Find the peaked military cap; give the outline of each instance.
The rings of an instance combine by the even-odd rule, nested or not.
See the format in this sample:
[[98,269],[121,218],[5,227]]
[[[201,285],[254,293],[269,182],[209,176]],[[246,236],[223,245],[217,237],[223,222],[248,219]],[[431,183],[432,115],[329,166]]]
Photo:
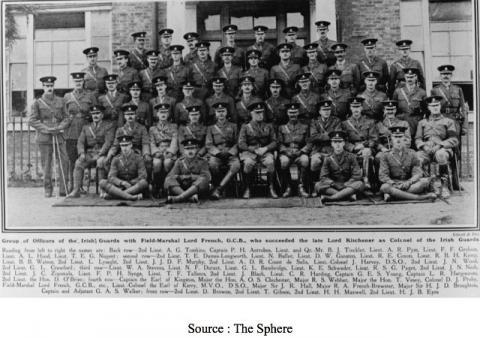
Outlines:
[[348,101],[350,105],[357,106],[362,105],[365,99],[363,97],[357,96],[349,99]]
[[130,35],[135,39],[140,38],[145,38],[146,36],[146,32],[137,32]]
[[249,111],[254,112],[260,111],[264,111],[266,107],[264,102],[256,102],[251,104],[247,107]]
[[174,32],[174,30],[170,28],[164,28],[160,30],[159,33],[160,36],[168,37],[172,35]]
[[200,143],[197,139],[193,138],[188,138],[184,140],[180,143],[185,147],[198,146]]
[[277,86],[281,86],[281,88],[284,84],[284,81],[281,79],[276,78],[272,78],[268,80],[268,84],[270,85]]
[[142,85],[140,81],[133,81],[128,84],[128,88],[131,89],[142,89]]
[[96,55],[98,53],[99,49],[98,47],[90,47],[85,49],[84,48],[83,53],[88,56],[91,55]]
[[241,84],[245,84],[248,83],[253,84],[255,81],[254,77],[247,75],[245,76],[240,77],[240,82]]
[[209,48],[210,46],[210,42],[206,41],[202,41],[198,42],[194,45],[198,48]]
[[262,25],[258,25],[253,28],[254,32],[258,33],[260,32],[264,32],[268,31],[268,27]]
[[328,134],[329,138],[333,141],[344,141],[346,138],[346,134],[345,132],[340,130],[341,131],[333,131]]
[[83,80],[85,76],[85,73],[83,72],[74,72],[70,73],[71,77],[75,80]]
[[131,112],[135,113],[138,107],[136,106],[138,105],[130,104],[126,104],[121,108],[124,113],[131,113]]
[[334,51],[339,51],[344,50],[349,47],[347,46],[349,45],[342,43],[336,43],[331,46],[331,50]]
[[194,82],[192,81],[186,81],[182,83],[182,87],[185,89],[194,89],[195,85],[196,86]]
[[114,52],[114,56],[117,57],[125,56],[125,57],[129,56],[130,53],[129,52],[125,50],[119,49],[120,50],[115,50]]
[[409,49],[413,42],[412,40],[404,39],[405,40],[400,40],[396,42],[396,44],[399,48],[400,49]]
[[177,52],[181,53],[183,51],[184,47],[185,46],[179,45],[171,45],[169,48],[170,51],[173,52]]
[[163,84],[161,83],[166,83],[167,79],[167,77],[163,76],[157,76],[152,79],[152,84],[154,85]]
[[381,74],[375,71],[366,71],[361,74],[366,78],[379,78],[380,75]]
[[217,102],[212,105],[213,108],[218,110],[219,109],[227,109],[228,105],[228,103],[226,102]]
[[286,49],[290,50],[292,49],[292,45],[288,43],[282,43],[278,45],[277,48],[280,51]]
[[292,35],[297,33],[298,31],[298,27],[294,26],[289,26],[291,27],[287,27],[283,30],[283,34],[284,33],[288,35]]
[[91,114],[92,113],[97,112],[101,113],[105,111],[105,107],[104,107],[101,105],[94,105],[92,106],[91,106],[89,110]]
[[312,73],[307,72],[306,73],[300,74],[296,76],[296,81],[299,82],[303,82],[309,80],[310,80],[311,74]]
[[192,105],[194,106],[189,106],[186,108],[189,114],[190,113],[200,113],[200,110],[201,106],[199,105]]
[[118,77],[118,75],[116,74],[110,74],[103,77],[104,81],[116,81]]
[[442,65],[437,68],[440,73],[452,73],[455,69],[456,68],[452,65]]
[[42,77],[38,80],[40,80],[40,82],[45,83],[54,84],[54,83],[57,79],[56,77],[52,76],[44,76],[46,77]]
[[287,111],[292,110],[298,110],[300,108],[300,104],[296,102],[292,102],[290,103],[284,104],[284,106]]
[[223,32],[227,33],[231,33],[239,31],[238,30],[238,26],[231,24],[232,25],[227,25],[222,28]]
[[339,78],[341,76],[342,72],[341,70],[337,69],[330,69],[326,71],[325,76],[327,78]]
[[394,135],[402,135],[406,133],[407,127],[403,126],[392,126],[394,127],[389,127],[389,131]]
[[257,57],[255,58],[260,58],[262,56],[262,52],[259,50],[253,49],[246,52],[246,57],[248,58]]
[[167,111],[170,109],[170,104],[166,103],[159,103],[154,106],[154,110]]
[[311,43],[309,44],[308,44],[303,47],[307,52],[312,51],[316,51],[318,47],[318,44],[316,43]]
[[225,47],[221,47],[219,51],[220,54],[233,54],[235,52],[235,48],[230,46],[223,46]]
[[214,85],[225,84],[226,80],[225,78],[221,77],[214,77],[213,79],[212,77],[211,83],[212,81],[212,85]]
[[148,51],[144,54],[148,57],[158,57],[160,54],[161,53],[157,50],[150,50]]
[[123,132],[119,132],[119,136],[118,134],[117,139],[120,142],[118,143],[123,143],[132,142],[133,138],[133,136],[125,133]]
[[426,98],[423,100],[429,105],[435,105],[440,104],[442,100],[442,96],[433,95]]
[[398,101],[396,100],[391,100],[390,99],[382,101],[383,106],[386,108],[396,108],[398,104]]
[[330,100],[321,100],[318,105],[318,108],[321,109],[331,109],[333,105],[333,102]]
[[324,21],[320,20],[322,21],[316,21],[315,24],[318,28],[328,28],[328,27],[331,23],[328,21]]
[[404,68],[403,71],[406,77],[407,76],[418,75],[418,69],[416,68]]
[[378,40],[379,39],[373,38],[368,38],[361,41],[361,42],[365,47],[374,46],[375,46]]
[[190,32],[185,34],[184,33],[183,38],[188,41],[193,39],[197,39],[199,38],[199,34],[195,32]]

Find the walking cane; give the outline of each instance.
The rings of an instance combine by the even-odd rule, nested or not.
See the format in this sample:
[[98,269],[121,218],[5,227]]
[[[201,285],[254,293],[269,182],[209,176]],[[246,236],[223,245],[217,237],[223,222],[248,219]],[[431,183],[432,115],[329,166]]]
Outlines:
[[64,172],[61,158],[59,154],[59,147],[58,136],[56,135],[54,135],[54,140],[56,144],[58,157],[59,161],[60,171],[61,171],[62,179],[64,185],[65,191],[66,193],[67,187],[66,180]]
[[55,182],[56,189],[55,192],[55,198],[57,198],[58,200],[59,194],[59,179],[57,173],[56,152],[55,135],[52,135],[52,139],[53,155],[53,170]]

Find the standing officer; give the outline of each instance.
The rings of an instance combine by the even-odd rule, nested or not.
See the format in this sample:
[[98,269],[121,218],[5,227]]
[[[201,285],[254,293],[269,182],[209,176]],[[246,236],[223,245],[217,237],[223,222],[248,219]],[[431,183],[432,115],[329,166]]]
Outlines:
[[77,142],[83,127],[90,118],[89,113],[91,107],[97,103],[95,96],[83,89],[84,85],[84,79],[85,73],[81,72],[75,72],[70,74],[74,83],[74,87],[73,91],[65,94],[64,99],[65,109],[70,121],[71,121],[69,127],[65,129],[64,136],[66,143],[66,147],[68,158],[68,188],[70,192],[73,188],[73,175],[75,164],[78,157],[77,146]]
[[460,139],[459,135],[465,135],[467,130],[466,117],[465,101],[463,91],[460,87],[451,83],[452,74],[455,69],[454,65],[442,65],[437,68],[440,73],[441,83],[433,88],[431,92],[433,96],[442,96],[441,111],[444,116],[455,121],[456,128],[459,139]]
[[254,83],[255,91],[256,95],[262,98],[265,98],[266,87],[269,77],[269,73],[266,69],[259,67],[259,61],[261,57],[261,51],[257,50],[249,50],[246,54],[248,64],[247,69],[243,74],[243,76],[250,76],[255,79]]
[[265,102],[266,107],[265,116],[265,122],[273,124],[275,130],[277,130],[280,125],[287,123],[288,119],[286,112],[286,104],[290,103],[290,101],[281,95],[282,87],[284,83],[281,79],[273,78],[268,81],[268,85],[270,96]]
[[[205,145],[205,141],[206,137],[207,127],[201,123],[200,116],[200,106],[192,106],[187,108],[188,112],[189,122],[185,125],[180,125],[178,132],[178,139],[180,144],[185,140],[195,138],[198,142],[199,149],[197,149],[198,156],[204,156],[207,151]],[[180,145],[180,150],[180,154],[184,155],[184,150],[182,145]]]
[[389,89],[390,95],[401,85],[401,80],[405,77],[404,74],[405,70],[408,69],[415,68],[418,76],[417,80],[420,84],[416,83],[423,89],[425,85],[422,66],[419,61],[411,58],[410,57],[411,46],[413,42],[410,40],[401,40],[396,43],[401,57],[393,62],[390,67],[390,77],[388,89]]
[[[387,84],[389,80],[389,74],[387,62],[383,59],[377,56],[376,44],[378,40],[374,38],[368,38],[361,41],[364,47],[365,55],[358,63],[358,67],[361,75],[361,82],[364,82],[366,72],[378,72],[377,84],[376,89],[385,93],[387,90]],[[363,87],[363,84],[360,85]]]
[[101,93],[102,95],[106,90],[104,79],[105,76],[108,75],[108,71],[104,68],[97,65],[98,55],[99,48],[95,47],[91,47],[82,51],[86,56],[89,65],[80,71],[85,73],[84,82],[84,88],[88,91],[94,94],[97,99]]
[[187,66],[198,59],[197,53],[197,49],[196,45],[198,41],[199,35],[198,33],[194,32],[191,32],[184,34],[183,38],[186,40],[189,50],[187,54],[186,53],[183,59],[184,62]]
[[220,49],[225,46],[232,47],[234,48],[234,52],[232,58],[232,64],[238,66],[243,69],[245,68],[245,52],[243,49],[236,45],[235,39],[238,28],[236,25],[227,25],[222,28],[225,38],[225,45],[220,46],[216,51],[214,57],[215,65],[217,70],[222,68],[223,64],[220,53]]
[[85,169],[96,167],[99,181],[105,179],[106,175],[106,157],[114,139],[114,131],[107,123],[103,121],[103,113],[106,109],[100,105],[93,105],[90,109],[92,120],[90,124],[83,126],[77,144],[78,158],[75,163],[73,178],[73,190],[67,197],[76,198],[80,197],[80,191]]
[[275,47],[270,43],[265,41],[266,32],[269,30],[266,26],[258,25],[253,28],[255,37],[255,43],[247,48],[247,52],[251,50],[257,50],[261,52],[260,56],[259,67],[269,70],[277,61],[276,59],[277,57],[275,53]]
[[311,74],[310,80],[311,84],[311,90],[316,93],[319,94],[324,91],[325,82],[325,74],[328,68],[326,64],[318,62],[318,44],[312,43],[303,47],[306,51],[309,61],[307,65],[302,68],[303,72]]
[[356,194],[362,192],[365,187],[361,180],[362,178],[362,171],[359,166],[355,155],[345,150],[345,142],[348,136],[342,131],[334,131],[329,134],[333,151],[330,156],[326,157],[321,169],[320,180],[315,186],[315,190],[320,196],[321,203],[328,201],[337,201],[347,199],[356,200]]
[[378,132],[375,125],[375,122],[362,114],[362,104],[364,99],[361,97],[355,97],[350,100],[350,109],[352,114],[346,121],[342,122],[342,130],[346,133],[348,142],[345,147],[346,150],[355,154],[362,159],[362,164],[365,187],[369,190],[370,186],[369,180],[370,174],[370,167],[373,161],[372,161],[378,138]]
[[414,150],[409,148],[409,143],[405,145],[405,138],[406,127],[399,126],[390,128],[393,150],[385,153],[380,162],[379,179],[382,184],[380,190],[384,195],[384,200],[388,201],[392,198],[403,200],[414,200],[435,199],[436,195],[432,193],[423,194],[429,190],[430,182],[430,178],[423,178],[423,173],[421,164]]
[[376,89],[378,81],[380,74],[375,71],[367,71],[362,74],[364,80],[365,90],[357,96],[364,97],[363,106],[363,114],[368,117],[378,122],[383,118],[383,106],[382,102],[387,100],[387,95],[382,91]]
[[315,40],[314,43],[318,44],[318,61],[321,63],[325,63],[328,67],[334,64],[336,60],[331,48],[337,42],[328,38],[329,27],[331,23],[328,21],[318,21],[314,23],[317,27],[317,31],[319,38],[316,42]]
[[152,112],[154,107],[158,104],[163,103],[168,103],[170,111],[169,116],[169,120],[173,120],[174,116],[175,98],[171,97],[167,95],[167,78],[164,76],[159,76],[153,79],[153,84],[157,95],[150,100],[150,105]]
[[299,107],[300,121],[309,125],[311,120],[317,117],[318,112],[317,110],[318,104],[320,101],[320,96],[314,92],[310,90],[311,86],[310,77],[311,79],[311,73],[304,73],[297,76],[296,80],[297,84],[300,88],[300,90],[298,94],[292,97],[292,102],[295,102],[299,103]]
[[133,68],[128,66],[128,62],[129,52],[125,50],[115,50],[114,52],[115,58],[118,64],[119,68],[119,72],[117,81],[118,81],[117,89],[122,93],[128,93],[128,84],[135,81],[140,81],[139,75],[137,70]]
[[118,76],[115,74],[111,74],[104,77],[107,89],[107,94],[99,96],[98,102],[105,108],[104,119],[111,127],[115,130],[121,122],[120,117],[121,109],[124,103],[128,101],[127,95],[119,92],[117,90],[118,81],[117,80]]
[[441,113],[441,106],[442,96],[430,96],[425,99],[430,115],[430,116],[420,121],[415,136],[415,143],[418,150],[417,155],[420,160],[422,165],[427,165],[433,160],[438,163],[438,173],[443,182],[442,197],[448,197],[449,195],[447,183],[448,181],[448,162],[453,155],[453,150],[459,143],[455,126],[455,122],[449,118],[444,117]]
[[245,188],[243,198],[249,199],[251,186],[253,182],[254,169],[259,163],[266,167],[267,173],[267,178],[269,186],[269,193],[271,198],[279,198],[274,188],[275,162],[273,152],[277,149],[277,144],[275,132],[273,126],[264,122],[265,106],[264,102],[257,102],[248,106],[251,116],[251,121],[242,125],[239,135],[238,146],[240,152],[240,159],[243,164]]
[[174,32],[174,30],[169,28],[164,28],[159,31],[160,40],[159,53],[160,53],[159,58],[160,61],[159,66],[162,70],[169,67],[173,64],[173,60],[172,60],[170,47],[172,42],[172,35]]
[[135,69],[139,72],[144,69],[147,68],[145,44],[146,32],[137,32],[132,34],[131,33],[134,43],[134,48],[130,50],[129,58],[131,67]]
[[270,73],[270,78],[275,78],[282,79],[285,84],[284,88],[286,96],[290,99],[295,93],[295,89],[296,77],[301,73],[301,69],[300,65],[296,64],[291,60],[292,50],[292,46],[287,43],[283,43],[276,46],[280,56],[280,62],[276,65],[271,68]]
[[418,73],[418,69],[414,68],[404,68],[405,78],[406,82],[405,86],[395,89],[392,99],[398,101],[398,113],[397,117],[408,122],[413,135],[415,135],[418,122],[423,118],[422,105],[423,101],[426,97],[426,93],[425,90],[417,86]]
[[158,66],[158,62],[159,52],[155,50],[151,50],[145,53],[146,56],[148,67],[147,67],[139,72],[139,76],[142,83],[142,101],[149,102],[153,97],[153,79],[164,74],[164,71]]
[[242,75],[242,68],[238,66],[232,64],[232,59],[235,48],[226,46],[221,48],[219,52],[221,56],[223,63],[223,67],[217,72],[217,76],[225,79],[226,93],[233,98],[237,96],[239,88],[239,82]]
[[194,87],[195,89],[195,85],[192,81],[188,81],[183,84],[183,100],[177,103],[176,103],[175,107],[173,120],[176,124],[181,125],[185,125],[189,122],[188,114],[188,107],[195,106],[200,106],[201,118],[202,121],[206,121],[207,113],[204,103],[200,99],[193,97]]
[[[148,129],[152,124],[153,121],[151,108],[148,102],[141,100],[141,95],[142,87],[140,82],[133,82],[129,84],[129,91],[131,99],[126,105],[133,105],[137,106],[136,113],[136,121],[143,125]],[[120,114],[120,126],[122,126],[125,122],[123,115],[124,114]]]
[[217,77],[212,79],[213,94],[205,100],[207,111],[207,115],[204,120],[206,125],[211,125],[215,123],[215,110],[214,105],[219,102],[223,102],[227,104],[230,115],[230,117],[235,116],[235,102],[233,98],[225,93],[225,87],[226,79],[222,77]]
[[240,127],[244,123],[248,122],[251,117],[250,111],[248,107],[253,103],[262,102],[262,100],[258,97],[253,94],[254,84],[255,79],[250,76],[242,76],[240,79],[241,86],[240,97],[236,102],[235,109],[232,115],[232,122],[236,123]]
[[29,118],[28,117],[29,125],[37,130],[36,139],[40,152],[40,156],[44,178],[44,183],[45,197],[50,198],[53,190],[52,179],[52,160],[55,155],[58,162],[57,175],[56,180],[59,179],[59,196],[66,196],[67,170],[68,161],[63,132],[69,126],[70,120],[65,111],[63,100],[54,94],[54,84],[57,78],[53,76],[48,76],[40,78],[44,92],[41,97],[35,100],[32,106]]
[[302,68],[307,62],[307,58],[305,50],[301,46],[297,45],[296,41],[297,39],[298,27],[293,26],[287,27],[282,31],[285,35],[285,42],[292,46],[291,53],[291,62],[298,64]]
[[142,192],[148,189],[147,174],[143,158],[133,150],[132,136],[122,132],[116,137],[116,142],[121,150],[121,153],[115,157],[112,161],[109,173],[108,178],[100,181],[99,185],[105,192],[102,198],[116,198],[135,201],[142,199]]
[[305,190],[307,183],[307,172],[309,164],[309,159],[307,151],[307,141],[309,137],[309,126],[299,121],[299,112],[300,104],[293,102],[286,105],[288,119],[288,123],[279,127],[278,132],[279,158],[280,162],[281,174],[284,183],[286,187],[282,197],[290,197],[292,192],[292,180],[290,170],[291,163],[297,165],[299,174],[298,195],[306,199],[309,195]]
[[169,196],[166,203],[178,203],[186,201],[197,203],[199,194],[207,194],[211,179],[211,175],[208,168],[207,160],[198,155],[199,141],[193,138],[189,138],[182,141],[182,145],[184,149],[184,154],[175,163],[172,169],[168,174],[166,178],[164,187],[168,192]]
[[327,83],[326,92],[321,95],[321,100],[330,100],[332,103],[332,114],[337,117],[342,121],[346,119],[349,105],[349,101],[352,96],[350,90],[341,88],[340,85],[340,81],[341,71],[336,69],[329,69],[325,75],[327,79]]
[[181,45],[171,45],[169,48],[171,52],[171,56],[174,63],[169,67],[165,69],[167,79],[168,95],[176,99],[176,102],[179,102],[182,98],[182,84],[191,79],[190,68],[182,64],[182,50],[185,48]]
[[153,196],[159,196],[164,183],[164,179],[168,173],[172,168],[177,157],[178,149],[178,129],[176,124],[168,121],[170,109],[169,104],[165,103],[159,103],[154,108],[155,110],[156,124],[151,127],[149,131],[150,139],[150,147],[153,160],[153,175],[152,179],[153,191]]
[[319,112],[319,117],[311,121],[310,128],[310,138],[305,151],[310,155],[310,169],[313,175],[314,182],[318,179],[320,170],[325,157],[331,155],[333,151],[329,136],[330,132],[340,130],[341,128],[341,121],[336,117],[332,115],[332,109],[333,103],[329,100],[324,100],[319,103],[318,108]]
[[219,200],[228,183],[240,170],[240,162],[238,156],[238,149],[237,144],[238,132],[237,125],[227,121],[228,107],[230,106],[225,102],[218,102],[213,105],[215,112],[216,120],[215,124],[208,127],[206,139],[206,146],[208,153],[208,160],[209,168],[213,178],[215,187],[211,195],[212,199]]
[[215,66],[214,62],[209,59],[209,49],[210,43],[205,41],[196,43],[198,59],[190,64],[191,71],[192,77],[192,81],[198,85],[199,87],[194,95],[198,98],[203,101],[208,96],[209,92],[208,88],[211,80],[215,74]]
[[341,71],[340,79],[341,81],[340,86],[345,89],[349,89],[351,91],[352,95],[356,95],[359,89],[360,81],[360,72],[358,67],[356,64],[348,62],[346,59],[346,49],[349,47],[343,43],[337,43],[332,46],[332,50],[336,58],[336,63],[328,68],[331,69],[336,69]]

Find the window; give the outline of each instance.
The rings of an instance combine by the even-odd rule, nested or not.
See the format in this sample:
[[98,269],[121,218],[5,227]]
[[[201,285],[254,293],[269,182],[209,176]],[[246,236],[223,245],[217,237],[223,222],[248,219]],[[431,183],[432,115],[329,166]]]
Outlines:
[[26,53],[27,49],[26,36],[27,19],[25,15],[16,15],[15,20],[18,31],[18,37],[9,50],[9,78],[11,98],[11,116],[25,116],[27,107],[27,57]]

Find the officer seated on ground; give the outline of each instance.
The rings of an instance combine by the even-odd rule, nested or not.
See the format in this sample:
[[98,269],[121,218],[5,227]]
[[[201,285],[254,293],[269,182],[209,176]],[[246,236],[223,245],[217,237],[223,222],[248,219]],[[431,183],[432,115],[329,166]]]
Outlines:
[[196,203],[200,195],[208,194],[211,177],[208,167],[208,161],[198,155],[199,141],[194,138],[187,138],[181,142],[184,149],[183,156],[176,161],[173,168],[167,175],[164,186],[168,193],[167,203],[178,203],[188,201]]
[[388,201],[392,198],[403,200],[413,200],[436,199],[435,193],[427,193],[430,188],[430,178],[423,178],[423,173],[420,162],[414,150],[409,148],[410,142],[406,137],[407,127],[403,126],[390,127],[392,146],[392,150],[385,153],[380,162],[379,179],[382,184],[380,190],[384,195],[384,200]]
[[132,136],[121,131],[117,138],[117,140],[121,149],[121,153],[115,157],[112,161],[108,177],[108,179],[101,180],[99,184],[104,193],[100,196],[106,199],[111,198],[115,198],[127,200],[140,200],[144,191],[148,189],[147,174],[144,162],[142,156],[133,150]]
[[254,170],[257,164],[263,165],[267,171],[267,178],[269,186],[269,193],[272,198],[279,198],[274,187],[275,166],[274,153],[277,147],[276,137],[273,125],[264,122],[265,108],[265,103],[259,102],[247,106],[251,116],[251,121],[242,125],[239,135],[238,146],[240,152],[240,159],[243,165],[245,188],[243,198],[247,199],[250,198],[250,191],[254,178],[255,173]]
[[279,155],[281,174],[283,182],[286,186],[282,197],[290,197],[292,192],[292,180],[290,170],[291,163],[297,165],[299,174],[298,195],[304,198],[309,197],[309,194],[304,190],[307,183],[307,172],[309,164],[308,150],[306,145],[309,133],[309,126],[299,121],[299,112],[300,104],[292,102],[286,105],[287,114],[289,119],[288,123],[280,126],[278,130]]
[[320,181],[315,184],[315,189],[319,197],[322,204],[326,201],[335,201],[344,200],[349,198],[353,201],[356,200],[356,194],[364,191],[364,185],[362,182],[362,172],[357,161],[356,155],[344,150],[346,137],[346,133],[342,131],[332,131],[329,135],[333,149],[333,154],[325,158],[320,175]]
[[83,127],[80,134],[77,145],[79,156],[75,163],[73,189],[68,197],[76,198],[80,197],[80,188],[83,180],[84,170],[88,168],[96,167],[99,181],[106,177],[106,157],[113,142],[114,134],[113,130],[107,122],[103,121],[103,114],[105,108],[99,105],[95,105],[90,108],[90,113],[93,121],[89,124]]
[[[211,195],[212,199],[216,200],[220,199],[228,183],[240,170],[240,162],[238,156],[238,149],[237,144],[238,132],[236,123],[227,122],[228,102],[218,102],[212,105],[215,111],[216,121],[214,125],[207,127],[206,145],[209,168],[212,175],[213,183],[216,186]],[[227,169],[225,175],[225,168]]]
[[152,178],[153,194],[154,197],[158,197],[161,193],[165,177],[172,168],[177,157],[178,147],[178,129],[175,123],[168,122],[170,107],[169,103],[161,103],[154,106],[156,123],[149,129],[150,141],[150,147],[153,159],[153,174]]
[[443,184],[442,197],[446,198],[449,197],[448,184],[448,163],[453,155],[453,148],[458,146],[458,141],[456,128],[454,120],[444,117],[441,113],[441,96],[430,96],[425,99],[430,113],[430,116],[420,121],[418,125],[415,140],[416,145],[418,150],[417,155],[421,162],[422,166],[427,166],[433,159],[438,165],[438,172]]

